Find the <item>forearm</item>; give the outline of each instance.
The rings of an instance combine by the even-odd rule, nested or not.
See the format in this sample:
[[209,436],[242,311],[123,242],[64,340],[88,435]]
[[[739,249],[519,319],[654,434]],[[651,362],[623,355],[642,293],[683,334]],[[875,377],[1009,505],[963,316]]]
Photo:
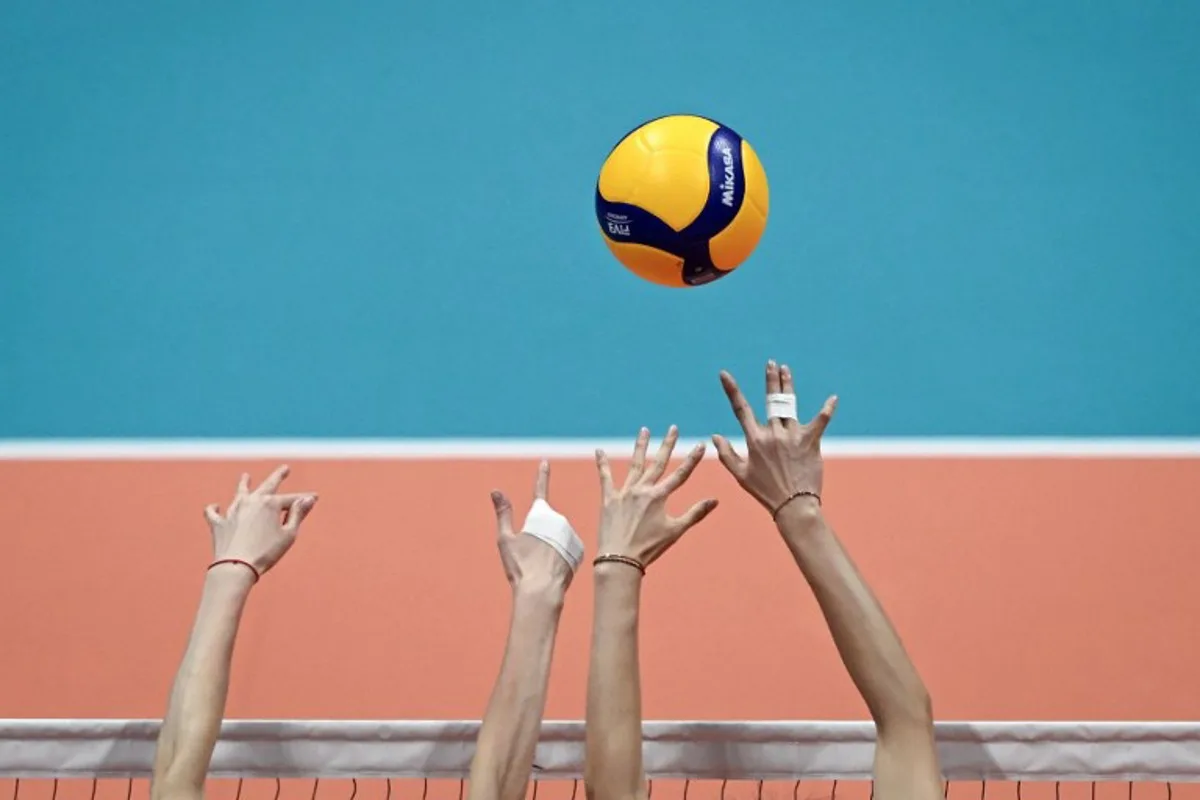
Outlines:
[[788,506],[779,515],[779,528],[797,564],[811,587],[826,620],[834,641],[849,674],[865,701],[882,736],[888,728],[913,723],[924,726],[931,724],[928,694],[894,627],[832,530],[826,523],[818,505],[801,499]]
[[236,633],[254,578],[248,570],[237,565],[227,565],[211,570],[206,576],[201,601],[187,649],[173,686],[156,753],[153,780],[155,798],[201,793],[218,735],[227,695],[231,661]]
[[483,719],[470,772],[470,800],[520,800],[524,798],[538,740],[545,705],[554,645],[563,603],[562,594],[543,592],[523,593],[519,589],[514,595],[513,609],[508,639],[499,675]]
[[642,728],[638,642],[638,616],[642,575],[636,570],[621,564],[605,563],[597,566],[593,634],[588,682],[586,718],[586,758],[585,775],[589,796],[598,800],[630,800],[643,795]]

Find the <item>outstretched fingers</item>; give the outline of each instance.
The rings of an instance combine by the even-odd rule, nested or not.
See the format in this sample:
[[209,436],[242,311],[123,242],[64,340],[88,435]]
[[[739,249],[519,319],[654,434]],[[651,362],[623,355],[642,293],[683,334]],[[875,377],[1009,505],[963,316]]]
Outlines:
[[757,429],[758,424],[753,411],[731,374],[722,370],[720,375],[722,386],[727,396],[734,414],[747,436]]
[[683,485],[692,474],[703,458],[706,448],[704,444],[700,443],[693,448],[680,466],[660,485],[665,493],[671,493]]
[[665,473],[678,438],[678,426],[672,425],[661,443],[654,462],[644,476],[644,480],[650,483],[656,483]]
[[550,476],[550,466],[547,460],[540,461],[535,487],[535,499],[548,500]]
[[637,437],[628,475],[625,484],[626,489],[641,479],[645,469],[645,459],[650,436],[649,429],[642,426]]
[[[768,360],[765,371],[766,393],[769,399],[771,395],[777,395],[782,393],[782,380],[780,368],[774,360]],[[771,416],[768,420],[768,425],[773,431],[780,432],[784,426],[784,421],[781,417]]]
[[696,525],[711,513],[718,506],[718,502],[714,497],[698,502],[681,515],[673,520],[673,524],[680,535]]
[[270,495],[275,494],[284,480],[290,472],[290,468],[286,465],[281,465],[272,472],[254,492],[260,495]]
[[512,510],[512,506],[505,494],[497,489],[491,492],[491,497],[497,521],[497,526],[499,535],[504,536],[513,536]]
[[715,433],[712,438],[720,463],[733,475],[740,476],[745,466],[745,461],[733,448],[731,444],[725,437]]
[[314,506],[317,498],[313,495],[305,495],[293,501],[287,508],[287,517],[283,524],[283,530],[289,533],[294,533],[298,532],[299,527]]
[[818,439],[823,435],[833,417],[837,407],[838,398],[835,396],[830,396],[825,402],[821,409],[808,425],[809,429],[813,431]]
[[610,464],[606,452],[601,449],[597,449],[595,453],[596,462],[601,485],[602,497],[606,498],[613,492],[613,482]]
[[779,370],[781,389],[781,393],[795,395],[795,389],[793,376],[789,366],[785,364],[780,366]]

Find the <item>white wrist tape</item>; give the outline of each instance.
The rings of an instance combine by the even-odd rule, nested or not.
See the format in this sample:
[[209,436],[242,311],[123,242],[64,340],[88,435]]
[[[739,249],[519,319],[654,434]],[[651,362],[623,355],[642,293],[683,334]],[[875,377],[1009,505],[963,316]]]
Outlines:
[[585,549],[582,541],[570,524],[566,517],[556,511],[544,500],[539,498],[534,501],[522,528],[522,533],[533,536],[545,542],[552,547],[566,560],[572,571],[576,571],[583,559]]
[[797,420],[796,395],[788,393],[770,393],[766,398],[768,419],[786,419]]

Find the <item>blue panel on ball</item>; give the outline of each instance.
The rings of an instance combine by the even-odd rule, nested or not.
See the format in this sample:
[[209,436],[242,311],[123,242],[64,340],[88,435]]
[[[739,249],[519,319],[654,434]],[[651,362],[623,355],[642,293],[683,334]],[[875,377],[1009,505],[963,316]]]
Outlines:
[[606,201],[597,188],[596,195],[596,215],[605,235],[612,241],[649,246],[679,257],[684,261],[681,277],[684,283],[695,286],[711,282],[727,274],[713,265],[709,252],[707,239],[687,240],[655,215],[636,205]]
[[597,218],[607,237],[612,241],[649,246],[683,258],[686,256],[680,234],[655,215],[635,205],[607,201],[601,194],[597,186],[595,203]]
[[706,242],[729,225],[740,209],[744,198],[745,190],[744,168],[742,158],[742,141],[739,135],[727,127],[721,126],[712,134],[708,149],[709,194],[703,209],[694,221],[681,232],[683,238],[690,241],[701,240]]

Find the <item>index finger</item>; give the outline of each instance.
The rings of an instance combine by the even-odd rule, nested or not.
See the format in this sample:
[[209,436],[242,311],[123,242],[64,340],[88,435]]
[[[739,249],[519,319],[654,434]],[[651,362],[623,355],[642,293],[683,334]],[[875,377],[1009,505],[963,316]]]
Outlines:
[[550,471],[550,466],[548,460],[542,460],[540,463],[535,488],[535,499],[547,500],[548,496]]
[[255,491],[259,494],[274,494],[290,472],[290,468],[286,465],[280,465]]
[[757,428],[758,424],[752,409],[746,400],[732,375],[726,371],[722,371],[720,376],[722,385],[729,400],[734,413],[745,433],[749,435],[753,429]]

